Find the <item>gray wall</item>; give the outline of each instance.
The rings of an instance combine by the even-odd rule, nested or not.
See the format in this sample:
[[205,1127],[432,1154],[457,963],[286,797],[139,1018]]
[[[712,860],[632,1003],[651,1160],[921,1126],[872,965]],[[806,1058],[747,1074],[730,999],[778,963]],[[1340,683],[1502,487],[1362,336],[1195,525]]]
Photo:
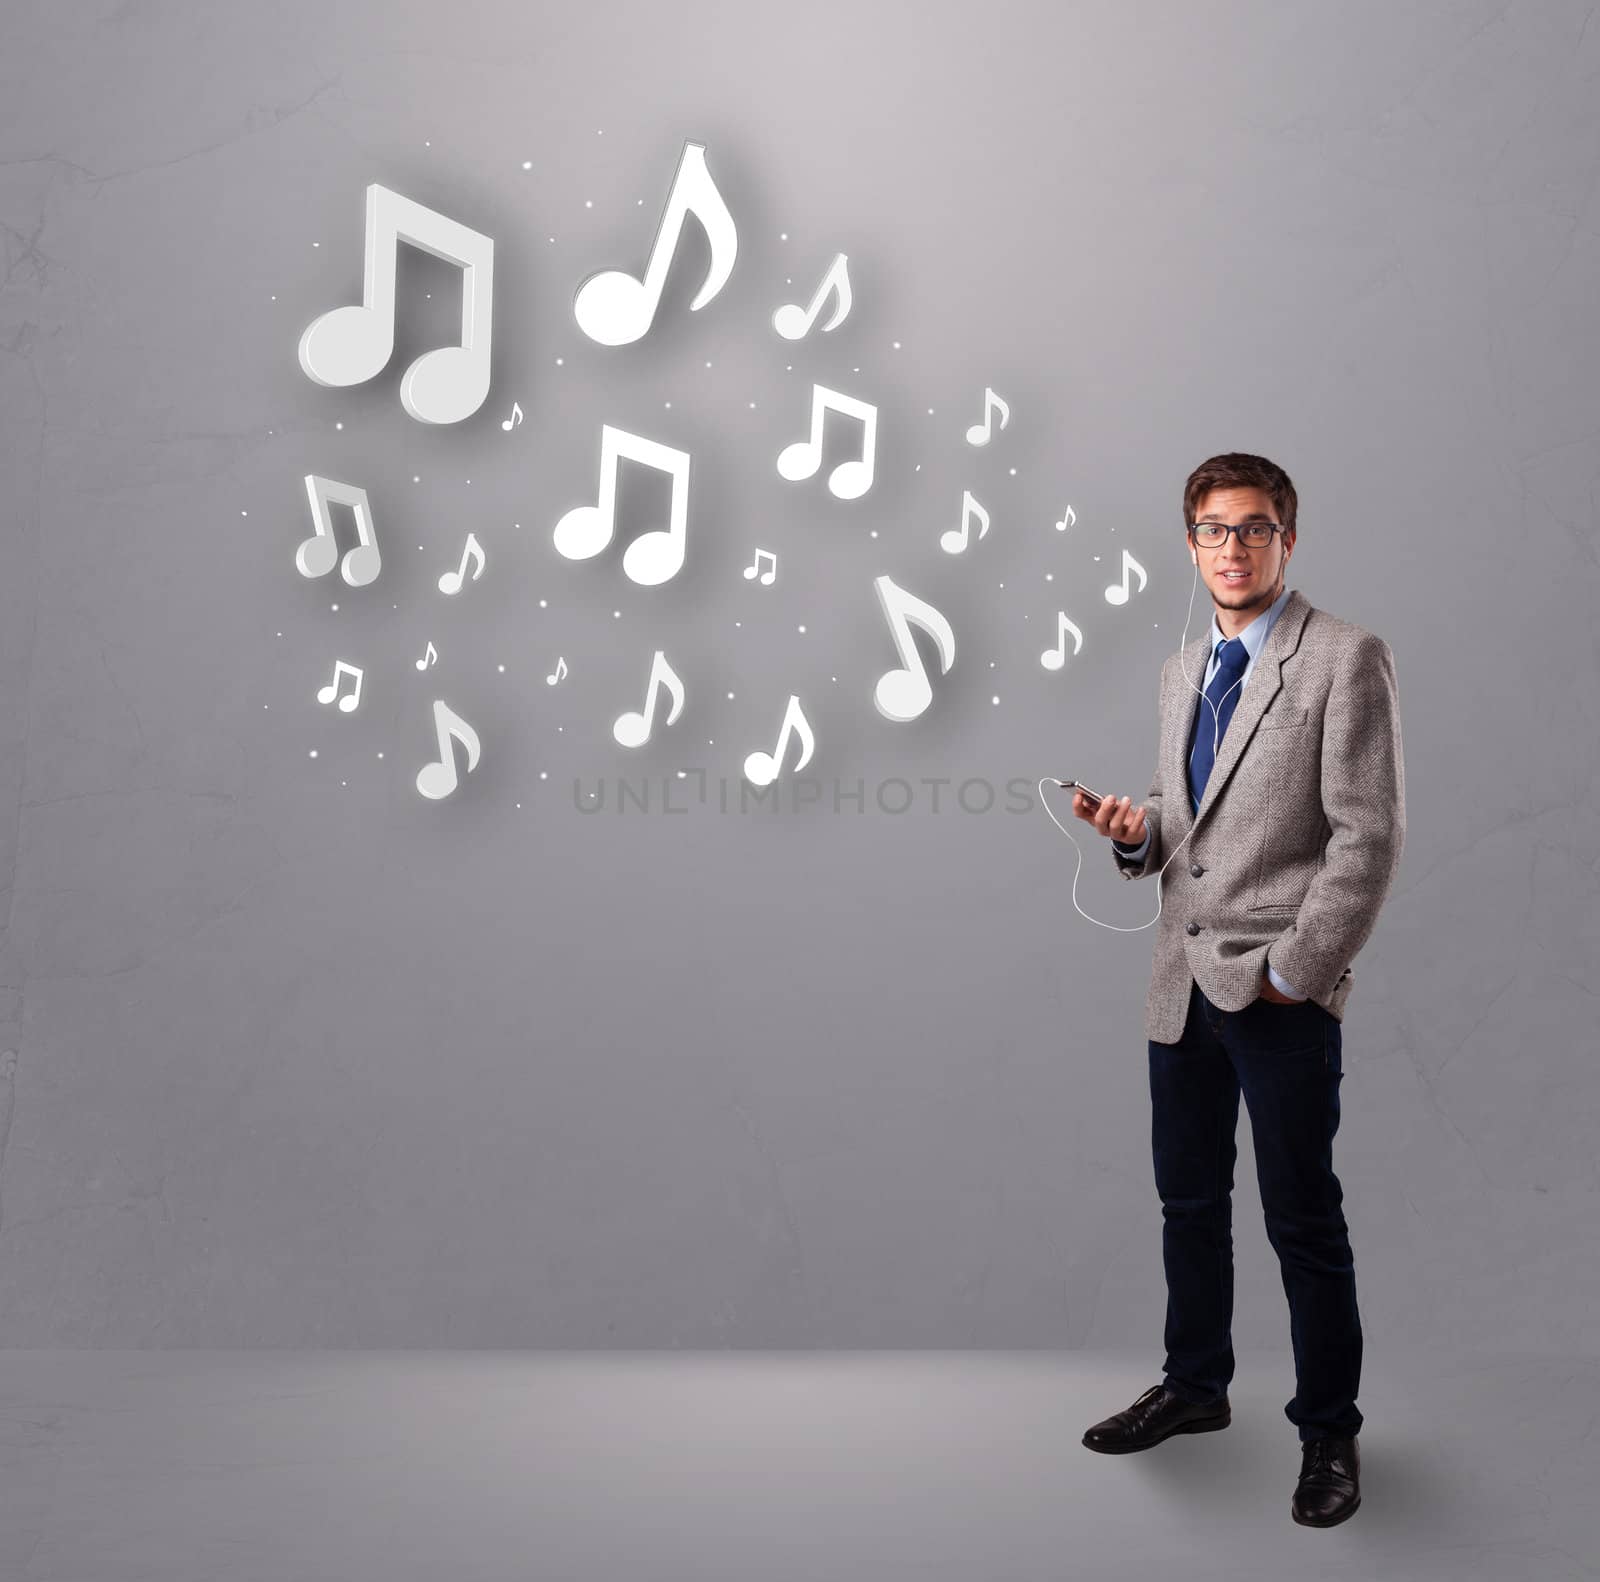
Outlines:
[[[0,1053],[0,1340],[11,1346],[1159,1346],[1163,1297],[1142,1016],[1152,934],[1092,927],[1071,905],[1078,853],[1008,781],[1056,774],[1143,796],[1152,767],[1156,678],[1189,613],[1180,488],[1205,455],[1240,448],[1279,460],[1302,495],[1294,587],[1390,641],[1401,687],[1410,822],[1403,866],[1346,1010],[1340,1169],[1370,1344],[1593,1349],[1597,1314],[1597,491],[1600,487],[1600,25],[1585,4],[744,5],[9,4],[0,59]],[[497,240],[493,389],[473,419],[428,429],[400,408],[399,371],[448,335],[459,273],[406,249],[399,347],[385,375],[343,391],[309,382],[295,360],[303,326],[360,293],[363,190],[379,180]],[[659,589],[626,581],[619,547],[579,565],[553,551],[554,520],[593,494],[602,421],[694,452],[688,564]],[[684,139],[700,139],[741,234],[733,281],[691,315],[707,250],[693,226],[648,340],[598,348],[574,324],[573,291],[595,269],[641,266]],[[880,403],[878,481],[852,505],[774,473],[816,379]],[[871,585],[885,571],[951,617],[959,656],[923,719],[891,726],[870,701],[894,655]],[[387,560],[364,591],[296,573],[308,471],[367,483]],[[1238,1344],[1288,1348],[1287,1319],[1240,1119]],[[818,805],[738,810],[743,756],[771,744],[791,689],[816,726]],[[684,718],[636,756],[610,740],[661,646],[690,684]],[[437,695],[475,723],[484,759],[444,802],[417,796]],[[857,307],[839,331],[790,346],[768,321],[847,252]],[[1078,905],[1130,931],[1156,912],[1087,829]],[[366,696],[351,716],[314,701],[337,656],[366,661]],[[969,487],[995,524],[962,558],[939,551]],[[1085,651],[1055,676],[1039,667],[1061,606],[1085,627]],[[455,601],[435,590],[473,529],[488,570]],[[989,384],[1014,414],[986,451],[964,442]],[[1121,610],[1100,597],[1127,547],[1150,584]],[[781,556],[773,588],[741,578],[757,544]],[[660,497],[634,473],[622,509],[638,526]],[[997,789],[986,814],[953,805],[966,779]],[[604,813],[579,813],[573,783],[608,786]],[[910,781],[908,812],[881,811],[878,787]],[[619,776],[653,799],[615,812]]]

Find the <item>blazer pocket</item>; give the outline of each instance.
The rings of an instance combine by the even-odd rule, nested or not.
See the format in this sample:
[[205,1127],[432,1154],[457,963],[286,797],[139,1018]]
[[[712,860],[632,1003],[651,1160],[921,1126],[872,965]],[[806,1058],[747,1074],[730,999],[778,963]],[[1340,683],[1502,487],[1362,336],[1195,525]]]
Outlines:
[[1309,709],[1273,709],[1264,714],[1258,724],[1258,730],[1280,729],[1301,726],[1307,723],[1309,718]]

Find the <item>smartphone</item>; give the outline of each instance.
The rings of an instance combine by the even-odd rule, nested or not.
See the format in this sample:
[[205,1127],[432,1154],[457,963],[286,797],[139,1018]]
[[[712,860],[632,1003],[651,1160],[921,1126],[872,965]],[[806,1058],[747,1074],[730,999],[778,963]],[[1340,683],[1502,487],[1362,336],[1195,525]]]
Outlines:
[[1097,808],[1103,799],[1099,794],[1094,792],[1083,783],[1075,780],[1065,780],[1056,782],[1063,788],[1073,788],[1081,792],[1086,799]]

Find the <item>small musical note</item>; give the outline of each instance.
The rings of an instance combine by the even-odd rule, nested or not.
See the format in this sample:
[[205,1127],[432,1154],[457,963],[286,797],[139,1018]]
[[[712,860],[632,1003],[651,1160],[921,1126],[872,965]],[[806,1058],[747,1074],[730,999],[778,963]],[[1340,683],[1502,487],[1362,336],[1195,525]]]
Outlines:
[[746,580],[756,578],[764,555],[771,563],[770,568],[760,574],[760,583],[765,586],[771,585],[775,580],[777,565],[777,558],[775,553],[757,548],[755,562],[749,567],[744,568],[743,575]]
[[672,481],[668,528],[639,534],[624,553],[623,570],[630,579],[642,585],[657,585],[671,578],[684,564],[686,544],[687,498],[691,456],[687,453],[607,424],[603,425],[598,505],[579,506],[565,513],[555,526],[553,537],[555,549],[567,559],[587,559],[603,550],[614,534],[618,460],[624,457],[667,473]]
[[1129,599],[1129,576],[1130,570],[1137,573],[1139,580],[1139,591],[1142,592],[1147,582],[1146,571],[1127,549],[1123,549],[1120,574],[1122,582],[1106,587],[1104,596],[1107,602],[1119,606],[1127,603]]
[[1009,420],[1010,412],[1009,405],[990,388],[985,387],[985,408],[983,422],[969,427],[966,438],[971,445],[980,446],[988,444],[992,435],[992,419],[995,411],[999,410],[1001,414],[1001,430],[1005,428]]
[[424,656],[415,662],[416,670],[424,671],[438,661],[438,654],[431,640],[427,644]]
[[460,567],[455,570],[445,572],[438,580],[439,591],[451,596],[459,592],[465,581],[465,571],[469,558],[476,557],[476,565],[470,580],[477,581],[485,568],[485,555],[482,547],[475,537],[475,533],[469,530],[467,536]]
[[1057,531],[1066,531],[1076,520],[1076,513],[1069,503],[1063,519],[1057,520],[1054,525]]
[[440,760],[427,762],[417,774],[416,783],[419,793],[430,799],[441,799],[454,792],[458,783],[452,741],[460,741],[467,752],[467,770],[469,774],[476,768],[480,755],[480,740],[473,727],[441,700],[434,700],[433,713]]
[[514,401],[511,417],[501,422],[502,431],[510,431],[523,420],[523,414],[519,403]]
[[348,713],[354,711],[359,704],[364,673],[361,667],[352,665],[337,659],[332,681],[318,689],[316,696],[319,703],[328,704],[338,695],[341,676],[350,676],[354,678],[354,689],[352,693],[339,698],[338,705],[340,711]]
[[563,657],[558,655],[558,661],[554,673],[548,674],[545,679],[550,686],[556,684],[569,673]]
[[837,307],[829,322],[822,326],[822,333],[834,330],[849,313],[853,301],[847,266],[847,255],[841,252],[836,255],[808,307],[802,310],[798,304],[785,304],[775,311],[772,322],[777,333],[786,339],[795,340],[803,338],[814,324],[825,296],[830,289],[837,291]]
[[647,684],[647,693],[643,712],[628,711],[619,716],[613,724],[613,736],[619,744],[626,747],[639,747],[650,739],[659,691],[664,686],[671,695],[673,700],[666,722],[669,727],[679,716],[685,703],[685,690],[683,682],[666,659],[663,651],[658,649],[654,654]]
[[689,309],[696,312],[716,296],[732,273],[738,247],[735,223],[706,165],[704,144],[686,140],[642,279],[620,270],[603,270],[584,279],[575,295],[574,310],[579,327],[596,343],[615,347],[639,340],[650,329],[687,214],[693,213],[703,226],[712,252],[706,276]]
[[841,462],[829,473],[828,488],[839,499],[855,499],[867,492],[873,480],[877,406],[819,385],[813,385],[809,438],[786,446],[776,459],[779,475],[790,481],[801,481],[814,475],[821,466],[824,413],[829,410],[862,420],[863,426],[862,458]]
[[914,624],[935,638],[938,648],[942,674],[949,672],[955,657],[955,638],[950,622],[938,609],[895,584],[886,574],[874,579],[874,588],[895,644],[903,668],[892,669],[880,677],[874,691],[875,707],[884,718],[904,724],[920,716],[932,700],[931,683],[912,636],[909,625]]
[[959,532],[953,529],[945,531],[940,538],[941,548],[952,554],[963,552],[968,543],[971,523],[974,517],[978,520],[980,542],[990,528],[990,518],[988,512],[974,497],[970,491],[963,491],[962,520]]
[[[353,587],[364,586],[376,579],[381,568],[381,555],[377,544],[367,492],[359,487],[308,474],[305,479],[315,530],[314,535],[304,540],[296,549],[295,564],[303,576],[314,578],[327,575],[338,562],[343,579]],[[358,541],[340,560],[331,520],[330,504],[350,506],[355,519]]]
[[340,387],[366,382],[383,370],[394,348],[396,257],[401,240],[462,268],[461,344],[430,350],[412,362],[401,379],[401,402],[412,419],[433,424],[457,423],[478,410],[487,394],[490,380],[494,244],[492,239],[375,182],[366,187],[363,302],[322,313],[307,326],[298,345],[299,362],[307,376],[323,386]]
[[779,774],[785,748],[791,732],[796,734],[801,744],[801,754],[794,767],[796,773],[808,763],[815,749],[814,735],[801,706],[798,696],[791,693],[783,718],[777,744],[772,754],[760,750],[751,753],[744,762],[744,776],[757,786],[771,785]]
[[1083,644],[1083,636],[1081,630],[1063,611],[1058,611],[1058,632],[1057,647],[1042,653],[1040,663],[1047,670],[1055,671],[1063,668],[1065,661],[1065,647],[1066,635],[1069,630],[1074,638],[1074,655],[1081,651]]

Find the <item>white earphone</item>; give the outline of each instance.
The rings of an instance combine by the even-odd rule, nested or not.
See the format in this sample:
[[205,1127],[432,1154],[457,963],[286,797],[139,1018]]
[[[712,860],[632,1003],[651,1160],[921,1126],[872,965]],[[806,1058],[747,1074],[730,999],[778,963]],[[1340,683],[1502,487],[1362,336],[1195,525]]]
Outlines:
[[[1161,885],[1165,869],[1194,832],[1192,828],[1165,861],[1156,876],[1158,901],[1157,913],[1149,922],[1135,927],[1125,927],[1103,923],[1083,911],[1076,901],[1077,880],[1082,868],[1083,854],[1075,838],[1056,816],[1045,798],[1044,786],[1048,783],[1056,783],[1052,777],[1042,777],[1038,783],[1041,805],[1052,821],[1072,842],[1079,855],[1078,865],[1073,878],[1071,897],[1074,908],[1092,924],[1120,932],[1137,932],[1149,927],[1159,920],[1162,908]],[[1178,657],[1185,681],[1200,694],[1202,702],[1212,707],[1214,720],[1213,753],[1219,744],[1220,732],[1220,718],[1217,706],[1233,690],[1231,686],[1214,705],[1201,688],[1196,686],[1183,665],[1183,652],[1187,645],[1187,633],[1192,616],[1194,586],[1198,586],[1198,553],[1192,556],[1196,571]],[[1273,598],[1281,596],[1285,571],[1290,554],[1287,544],[1283,544],[1278,592]],[[1245,678],[1241,677],[1233,686],[1239,686]]]

